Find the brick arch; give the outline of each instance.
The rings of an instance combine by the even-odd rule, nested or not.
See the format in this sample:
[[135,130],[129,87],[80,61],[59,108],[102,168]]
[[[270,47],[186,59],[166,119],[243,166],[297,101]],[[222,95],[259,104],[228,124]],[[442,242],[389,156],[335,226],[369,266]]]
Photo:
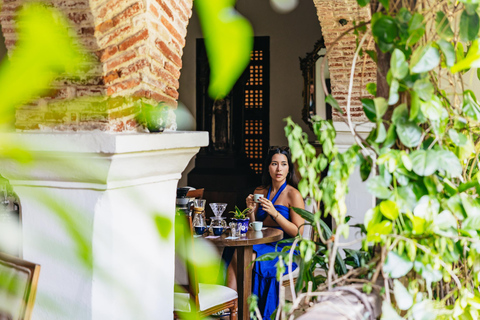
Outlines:
[[[70,22],[72,31],[77,35],[89,54],[99,61],[81,78],[59,77],[52,85],[52,90],[49,96],[38,100],[32,105],[19,107],[16,112],[16,128],[22,130],[81,130],[124,131],[137,130],[137,125],[133,118],[138,111],[134,106],[132,97],[145,97],[158,102],[164,101],[176,109],[178,94],[179,80],[187,26],[192,13],[193,0],[48,0],[49,4],[54,6],[64,13]],[[25,0],[3,0],[0,16],[6,46],[9,53],[14,49],[16,39],[14,18],[16,12]],[[67,103],[74,98],[81,98],[81,103]]]
[[[369,21],[371,17],[370,11],[368,6],[363,8],[359,7],[356,0],[313,0],[316,8],[327,50],[331,50],[328,57],[330,75],[332,90],[332,94],[337,100],[340,106],[345,110],[347,104],[347,100],[349,81],[353,59],[356,47],[356,36],[352,33],[343,37],[341,40],[334,44],[335,40],[344,32],[353,26],[353,22]],[[376,81],[376,65],[369,57],[365,58],[357,59],[354,84],[352,94],[351,110],[352,120],[356,122],[368,121],[364,115],[361,103],[358,99],[369,95],[365,88],[367,83]],[[333,120],[340,120],[339,113],[333,112]],[[361,74],[363,70],[363,87],[362,85]]]

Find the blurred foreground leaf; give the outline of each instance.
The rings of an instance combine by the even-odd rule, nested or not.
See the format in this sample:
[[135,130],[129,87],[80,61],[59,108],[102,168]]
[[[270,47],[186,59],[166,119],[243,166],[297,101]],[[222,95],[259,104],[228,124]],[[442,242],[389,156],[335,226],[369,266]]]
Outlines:
[[209,94],[212,99],[217,99],[225,97],[230,91],[235,83],[249,63],[250,59],[250,54],[253,47],[253,30],[249,22],[234,9],[235,0],[196,0],[195,3],[200,20],[211,70],[210,81]]

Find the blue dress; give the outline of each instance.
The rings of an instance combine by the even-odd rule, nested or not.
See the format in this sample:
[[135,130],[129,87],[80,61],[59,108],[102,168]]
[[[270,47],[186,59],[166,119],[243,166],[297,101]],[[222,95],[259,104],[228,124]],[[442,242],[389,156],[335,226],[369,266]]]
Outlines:
[[[265,261],[255,262],[252,277],[252,293],[258,296],[258,305],[262,315],[263,319],[270,319],[270,317],[276,309],[279,303],[279,283],[276,278],[277,271],[276,266],[278,258],[270,261]],[[272,200],[272,203],[278,212],[284,217],[290,221],[289,207],[274,204],[281,193],[285,188],[288,183],[285,182]],[[273,243],[254,245],[252,250],[257,253],[257,257],[267,253],[274,252],[277,242],[273,242]],[[260,207],[257,213],[257,221],[263,221],[269,215]],[[276,251],[281,251],[283,247],[292,244],[279,244]],[[292,266],[292,271],[296,269],[297,265],[294,263]],[[271,187],[268,192],[267,199],[270,198]],[[285,233],[284,238],[290,237]],[[276,227],[277,229],[281,229],[281,227]],[[289,271],[287,270],[285,274]]]

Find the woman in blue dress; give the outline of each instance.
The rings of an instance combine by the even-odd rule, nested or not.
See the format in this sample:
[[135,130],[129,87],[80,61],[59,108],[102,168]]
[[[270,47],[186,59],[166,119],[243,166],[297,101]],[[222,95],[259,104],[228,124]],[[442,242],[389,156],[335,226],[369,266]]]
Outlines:
[[[254,201],[253,193],[246,198],[246,203],[251,212],[255,213],[250,216],[251,221],[263,221],[264,226],[277,228],[284,231],[284,238],[295,237],[303,228],[304,220],[291,207],[304,208],[304,201],[297,188],[295,173],[288,148],[273,147],[269,150],[263,167],[262,186],[256,188],[254,193],[264,195],[259,201],[258,205]],[[254,262],[252,292],[258,296],[258,303],[263,319],[269,319],[279,304],[279,284],[276,278],[276,267],[277,259],[270,261]],[[275,243],[253,245],[254,257],[275,251],[276,241]],[[228,286],[236,290],[235,254],[228,268]],[[277,249],[280,252],[283,246],[279,245]]]

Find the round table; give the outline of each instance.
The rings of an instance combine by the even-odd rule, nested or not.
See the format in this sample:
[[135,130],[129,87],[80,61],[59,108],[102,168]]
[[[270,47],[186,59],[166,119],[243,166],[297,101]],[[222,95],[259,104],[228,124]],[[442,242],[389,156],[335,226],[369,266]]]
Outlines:
[[[252,261],[253,251],[252,246],[258,244],[262,244],[274,242],[283,239],[283,231],[281,230],[269,227],[265,227],[260,231],[253,231],[250,227],[248,232],[237,239],[225,239],[231,235],[229,231],[217,238],[206,238],[218,247],[236,247],[237,251],[237,286],[239,310],[239,319],[249,320],[249,309],[247,303],[247,299],[251,294],[252,271],[250,265]],[[205,238],[209,236],[208,233],[204,235]]]

